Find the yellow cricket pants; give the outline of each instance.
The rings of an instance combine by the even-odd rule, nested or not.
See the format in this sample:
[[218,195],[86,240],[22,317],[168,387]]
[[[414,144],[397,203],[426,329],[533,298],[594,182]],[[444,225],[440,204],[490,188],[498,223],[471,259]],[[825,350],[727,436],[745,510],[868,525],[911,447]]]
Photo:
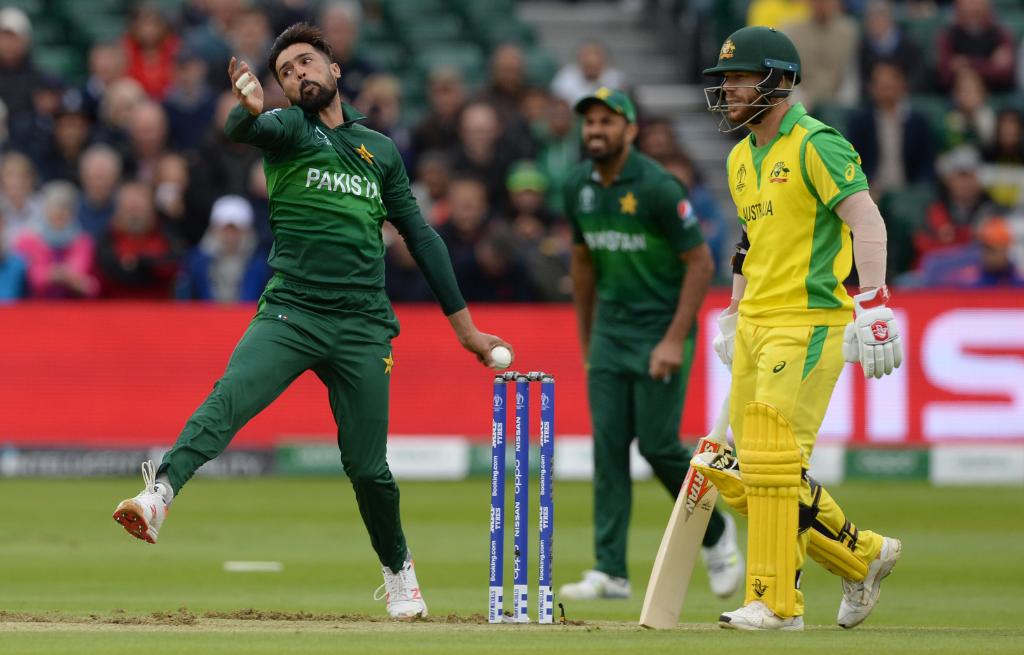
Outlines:
[[[800,451],[804,472],[808,469],[817,434],[827,409],[833,389],[845,364],[841,349],[844,326],[777,327],[756,325],[740,317],[737,328],[730,395],[730,421],[738,450],[742,449],[744,414],[747,403],[754,401],[770,404],[788,421]],[[813,539],[811,556],[832,573],[853,579],[862,579],[870,562],[877,557],[882,545],[882,537],[872,532],[857,529],[822,486],[805,475],[802,480],[799,496],[800,531],[796,547],[796,570],[800,571],[807,548],[810,528],[826,539]],[[793,583],[796,588],[796,616],[804,613],[798,574]]]

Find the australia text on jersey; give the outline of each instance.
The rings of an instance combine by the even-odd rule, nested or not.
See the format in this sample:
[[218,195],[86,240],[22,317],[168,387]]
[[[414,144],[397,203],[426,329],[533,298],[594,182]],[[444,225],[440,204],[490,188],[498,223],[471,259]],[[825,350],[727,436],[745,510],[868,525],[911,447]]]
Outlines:
[[742,217],[745,222],[755,221],[760,218],[774,215],[772,201],[769,200],[765,202],[759,201],[745,206],[741,208]]
[[318,190],[324,189],[360,196],[371,200],[375,199],[382,202],[377,182],[370,178],[351,173],[322,170],[310,166],[306,174],[306,188],[313,187]]

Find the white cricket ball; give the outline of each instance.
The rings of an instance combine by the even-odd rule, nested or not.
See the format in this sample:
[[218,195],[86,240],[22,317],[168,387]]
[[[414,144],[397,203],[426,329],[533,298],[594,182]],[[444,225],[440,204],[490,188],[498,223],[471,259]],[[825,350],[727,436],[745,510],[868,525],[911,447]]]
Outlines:
[[507,347],[499,345],[491,349],[490,351],[493,368],[501,370],[509,367],[512,362],[512,353]]

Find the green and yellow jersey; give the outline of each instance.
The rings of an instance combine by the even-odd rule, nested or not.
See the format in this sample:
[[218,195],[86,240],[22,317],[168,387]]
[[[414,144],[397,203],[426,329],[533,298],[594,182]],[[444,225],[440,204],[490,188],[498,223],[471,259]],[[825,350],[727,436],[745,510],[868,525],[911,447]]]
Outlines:
[[849,195],[869,188],[858,156],[852,145],[834,129],[808,115],[802,104],[789,108],[772,143],[756,146],[753,133],[733,147],[727,162],[730,191],[749,244],[741,269],[748,283],[739,308],[740,315],[754,323],[773,326],[843,325],[849,321],[854,304],[842,285],[852,266],[852,242],[849,228],[834,211],[837,205]]
[[339,289],[378,290],[384,289],[384,246],[381,229],[384,219],[393,223],[406,240],[447,315],[465,306],[451,270],[446,248],[435,231],[425,223],[410,189],[409,181],[396,146],[387,136],[358,124],[365,117],[348,105],[343,105],[344,122],[332,130],[315,115],[294,106],[253,116],[240,106],[233,108],[226,121],[225,132],[231,140],[256,146],[263,152],[274,244],[268,262],[279,277],[305,284]]
[[670,323],[677,306],[685,267],[678,254],[699,246],[703,241],[698,221],[689,204],[684,187],[657,163],[632,149],[620,174],[608,188],[602,185],[591,160],[577,164],[568,176],[564,197],[566,212],[572,224],[574,243],[588,246],[595,269],[597,298],[594,334],[608,332],[623,336],[660,339]]

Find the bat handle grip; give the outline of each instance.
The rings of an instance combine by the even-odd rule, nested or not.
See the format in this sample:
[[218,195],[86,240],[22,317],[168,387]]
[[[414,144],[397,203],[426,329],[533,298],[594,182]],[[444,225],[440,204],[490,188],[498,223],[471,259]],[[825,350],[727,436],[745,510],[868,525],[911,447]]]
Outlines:
[[712,430],[705,438],[722,443],[726,443],[726,435],[729,424],[729,413],[730,395],[727,393],[723,400],[721,407]]

